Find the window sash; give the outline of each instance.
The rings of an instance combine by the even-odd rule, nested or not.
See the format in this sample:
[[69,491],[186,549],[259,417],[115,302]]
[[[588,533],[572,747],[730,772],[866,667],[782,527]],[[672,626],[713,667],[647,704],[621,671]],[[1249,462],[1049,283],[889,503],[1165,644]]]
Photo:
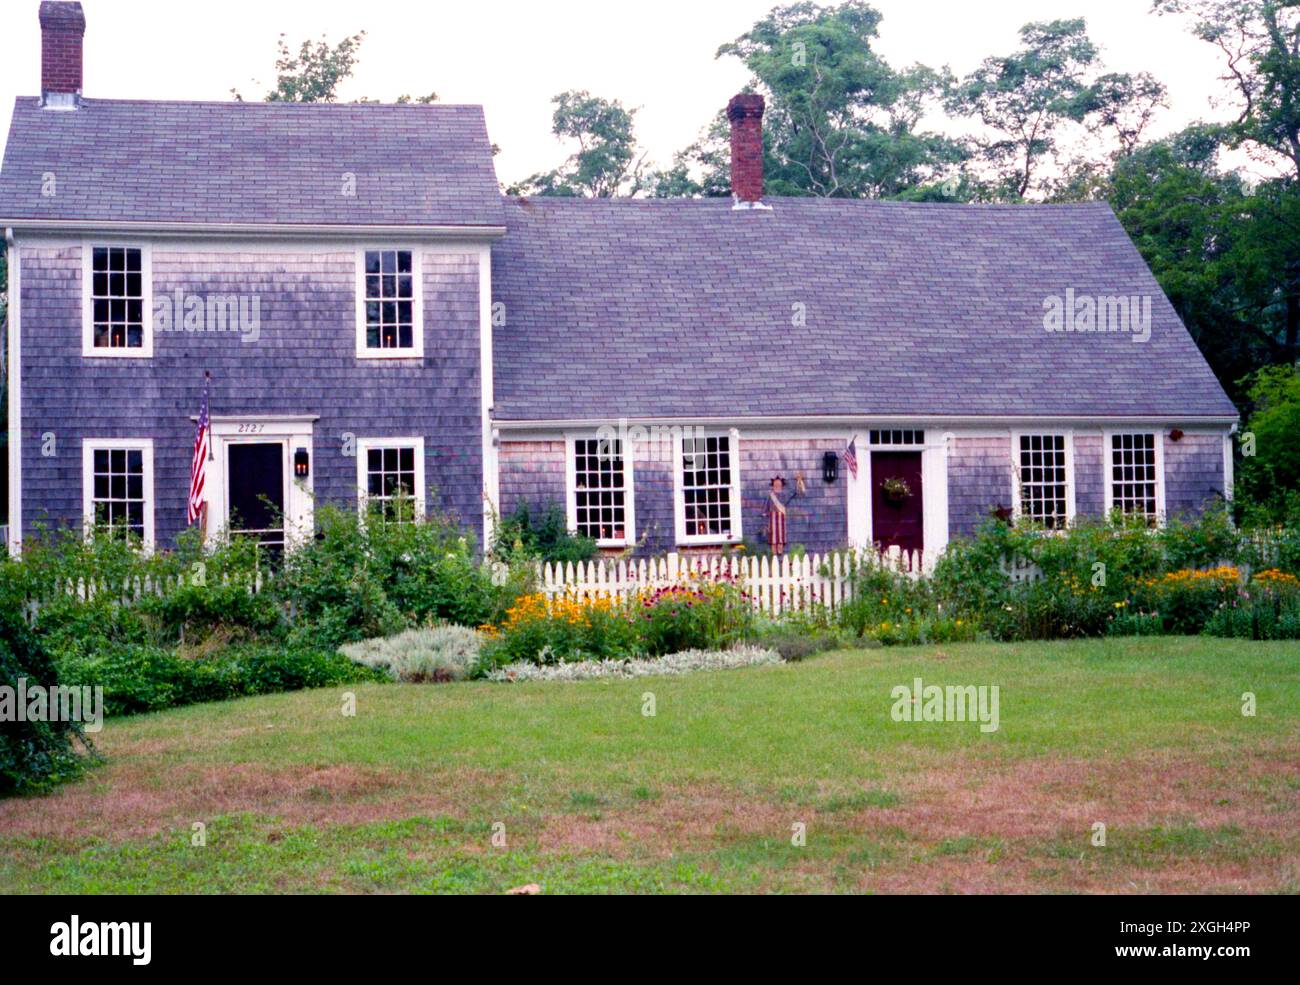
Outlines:
[[1158,520],[1161,508],[1160,456],[1156,432],[1117,432],[1110,435],[1108,441],[1108,478],[1111,508],[1127,515],[1141,515],[1152,521]]
[[624,545],[631,539],[631,486],[623,444],[620,439],[574,438],[570,444],[570,463],[571,496],[569,527],[580,536],[589,537],[602,545]]
[[738,465],[733,434],[701,436],[681,436],[678,446],[678,479],[679,540],[685,543],[731,542],[740,538],[740,523],[737,492]]
[[363,439],[357,447],[359,507],[364,517],[373,517],[383,522],[409,523],[420,519],[424,512],[423,439]]
[[94,530],[106,530],[110,535],[134,538],[146,549],[152,548],[154,533],[153,500],[153,466],[152,443],[146,439],[100,439],[85,441],[83,445],[83,515],[88,534]]
[[420,270],[416,251],[411,249],[370,248],[360,250],[358,257],[358,355],[418,356],[422,354]]
[[1068,459],[1068,443],[1065,434],[1019,434],[1017,441],[1019,514],[1050,529],[1060,529],[1067,525],[1070,517],[1070,469]]

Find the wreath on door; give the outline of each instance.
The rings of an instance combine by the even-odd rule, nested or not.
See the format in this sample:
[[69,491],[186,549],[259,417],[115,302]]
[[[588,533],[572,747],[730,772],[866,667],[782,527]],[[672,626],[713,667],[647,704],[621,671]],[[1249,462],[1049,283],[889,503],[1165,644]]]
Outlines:
[[880,488],[887,502],[898,504],[903,503],[913,495],[910,485],[902,477],[890,477],[883,480],[880,484]]

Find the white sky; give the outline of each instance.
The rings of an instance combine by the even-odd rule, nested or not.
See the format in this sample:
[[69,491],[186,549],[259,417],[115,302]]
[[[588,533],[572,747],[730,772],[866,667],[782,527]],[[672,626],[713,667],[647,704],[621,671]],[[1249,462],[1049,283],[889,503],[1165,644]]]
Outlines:
[[[578,87],[639,109],[636,131],[652,162],[660,165],[691,141],[748,77],[737,59],[715,60],[716,47],[735,38],[775,4],[775,0],[585,0],[471,0],[451,3],[338,0],[230,0],[198,3],[175,0],[82,0],[86,12],[85,93],[87,97],[222,100],[237,86],[246,98],[260,97],[274,77],[275,39],[283,31],[292,43],[326,33],[332,42],[364,28],[368,32],[356,73],[340,95],[384,99],[436,91],[443,101],[484,104],[491,138],[503,149],[496,161],[498,177],[507,183],[557,165],[568,152],[550,133],[551,95]],[[1151,72],[1169,87],[1171,108],[1158,119],[1153,136],[1173,131],[1195,119],[1223,119],[1229,113],[1210,104],[1224,90],[1214,49],[1190,36],[1180,19],[1151,15],[1146,0],[873,0],[884,16],[877,48],[895,68],[918,62],[966,73],[987,55],[1011,52],[1018,46],[1017,30],[1025,21],[1084,16],[1108,70]],[[39,93],[38,0],[3,0],[0,16],[0,118],[6,131],[14,96]]]

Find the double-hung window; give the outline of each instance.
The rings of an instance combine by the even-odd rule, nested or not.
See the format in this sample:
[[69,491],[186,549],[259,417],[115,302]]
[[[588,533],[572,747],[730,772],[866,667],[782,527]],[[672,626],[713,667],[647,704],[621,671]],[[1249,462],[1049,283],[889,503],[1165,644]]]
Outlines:
[[631,463],[622,440],[618,438],[594,437],[573,437],[568,442],[568,477],[567,516],[569,529],[580,536],[594,539],[599,546],[618,547],[634,542],[633,487]]
[[676,466],[677,474],[677,541],[682,544],[703,544],[732,542],[742,539],[736,433],[698,434],[693,431],[680,437]]
[[368,438],[359,440],[357,446],[359,503],[363,516],[377,517],[385,521],[409,522],[422,516],[424,512],[424,441],[418,438]]
[[1163,455],[1158,433],[1150,432],[1113,432],[1107,435],[1107,456],[1109,467],[1106,501],[1107,514],[1116,509],[1123,514],[1144,516],[1150,524],[1158,522],[1164,511]]
[[1072,479],[1071,443],[1068,435],[1057,433],[1041,434],[1019,434],[1013,437],[1016,469],[1015,496],[1016,514],[1050,529],[1061,529],[1067,526],[1074,513]]
[[115,536],[133,538],[149,549],[154,543],[154,488],[153,445],[151,439],[88,439],[83,442],[83,516],[87,528],[107,529]]
[[89,243],[83,244],[83,357],[148,357],[152,355],[150,250],[144,246]]
[[423,356],[423,342],[419,253],[409,249],[363,249],[358,253],[358,302],[356,355],[363,358],[416,358]]

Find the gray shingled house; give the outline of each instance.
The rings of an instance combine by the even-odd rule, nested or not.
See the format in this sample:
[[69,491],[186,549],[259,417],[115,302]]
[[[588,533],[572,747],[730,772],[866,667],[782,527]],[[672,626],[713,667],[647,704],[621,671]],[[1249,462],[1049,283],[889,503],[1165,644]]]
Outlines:
[[1028,515],[1051,527],[1116,509],[1160,519],[1231,494],[1233,406],[1107,205],[978,206],[762,197],[761,97],[732,100],[732,200],[502,199],[480,107],[129,102],[82,98],[80,4],[42,2],[42,95],[17,100],[0,178],[0,211],[10,268],[10,546],[39,523],[76,524],[109,517],[164,545],[185,527],[194,421],[210,371],[213,452],[207,480],[210,531],[238,524],[271,541],[303,535],[317,501],[372,502],[402,490],[457,514],[478,534],[519,505],[562,504],[571,527],[611,549],[708,549],[762,536],[771,476],[803,489],[789,505],[789,539],[813,549],[872,543],[933,554],[995,512]]

